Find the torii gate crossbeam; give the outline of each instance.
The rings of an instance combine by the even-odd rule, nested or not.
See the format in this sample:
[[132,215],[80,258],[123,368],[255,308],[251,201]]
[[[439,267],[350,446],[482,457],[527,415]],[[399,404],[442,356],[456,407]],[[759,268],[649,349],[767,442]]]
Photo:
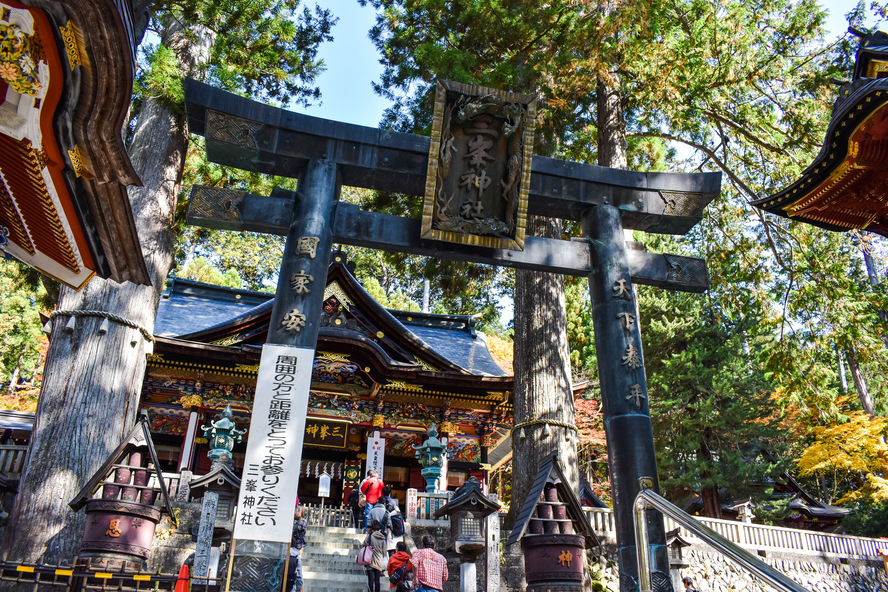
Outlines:
[[[686,234],[702,217],[703,208],[720,193],[721,174],[639,173],[533,156],[527,213],[581,222],[586,241],[563,241],[526,236],[522,252],[421,239],[418,220],[361,211],[354,206],[337,202],[340,184],[420,196],[425,188],[430,142],[428,138],[324,120],[264,105],[190,80],[185,81],[186,105],[190,130],[205,136],[209,160],[254,172],[299,178],[298,192],[275,191],[271,197],[200,187],[193,189],[188,219],[193,225],[284,234],[288,237],[256,393],[270,389],[270,377],[263,382],[263,367],[274,368],[265,353],[287,359],[281,348],[291,346],[304,358],[317,343],[316,315],[322,295],[290,290],[291,281],[323,281],[331,242],[337,242],[439,257],[589,277],[612,483],[622,592],[637,590],[636,552],[632,522],[632,503],[640,489],[659,489],[640,336],[631,286],[633,282],[699,293],[709,287],[705,263],[701,259],[648,253],[627,248],[623,238],[624,228],[671,234]],[[231,590],[280,589],[280,581],[263,584],[263,573],[280,572],[275,547],[257,534],[230,562],[251,584],[231,582]],[[671,592],[662,516],[648,512],[654,587],[657,592]],[[319,249],[320,256],[305,250],[306,239]],[[306,405],[310,376],[303,384]]]

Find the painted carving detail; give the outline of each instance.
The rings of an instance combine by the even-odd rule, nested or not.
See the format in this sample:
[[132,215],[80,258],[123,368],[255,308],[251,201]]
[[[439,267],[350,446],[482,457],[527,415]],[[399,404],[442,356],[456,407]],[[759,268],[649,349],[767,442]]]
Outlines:
[[[477,97],[463,96],[445,111],[438,174],[437,210],[432,226],[437,229],[468,234],[493,235],[512,235],[515,229],[519,198],[519,178],[522,168],[523,132],[527,124],[527,107],[501,98],[486,95]],[[448,183],[448,178],[452,178],[456,181]]]
[[38,77],[36,54],[32,37],[15,24],[0,21],[0,75],[14,91],[25,95],[36,96],[43,86]]

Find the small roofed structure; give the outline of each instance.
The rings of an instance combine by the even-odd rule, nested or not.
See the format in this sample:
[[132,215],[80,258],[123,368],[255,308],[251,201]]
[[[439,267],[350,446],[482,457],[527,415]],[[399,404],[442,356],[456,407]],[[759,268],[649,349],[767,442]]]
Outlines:
[[585,548],[599,546],[599,541],[584,514],[579,499],[566,478],[557,457],[557,450],[553,452],[542,461],[537,476],[524,501],[506,545],[512,545],[520,540],[524,556],[525,572],[529,592],[542,592],[555,589],[565,592],[579,592],[583,589]]
[[[522,507],[506,545],[511,545],[517,542],[530,530],[530,534],[553,534],[564,533],[569,522],[572,532],[582,536],[588,547],[599,546],[599,541],[584,513],[580,501],[565,476],[557,457],[557,451],[553,451],[540,465],[540,469]],[[561,509],[556,510],[553,506],[557,506]]]
[[500,504],[487,498],[481,490],[481,484],[474,476],[464,482],[454,493],[449,502],[435,512],[434,517],[449,516],[451,523],[451,546],[456,553],[470,555],[486,550],[486,539],[484,527],[484,518],[493,513],[499,511]]
[[852,80],[839,88],[839,96],[834,105],[824,144],[814,161],[792,185],[768,197],[755,201],[753,205],[772,213],[835,231],[862,229],[888,237],[888,193],[885,189],[888,178],[888,69],[888,34],[881,32],[867,34],[850,28],[850,31],[861,37]]
[[69,286],[80,290],[93,276],[145,284],[149,281],[128,197],[126,186],[141,184],[126,152],[122,132],[131,98],[134,61],[134,34],[130,2],[117,0],[0,0],[0,256],[14,257]]
[[[151,434],[147,413],[143,411],[132,431],[68,504],[74,512],[83,508],[89,517],[82,538],[76,565],[88,569],[116,570],[130,567],[139,569],[148,556],[156,527],[164,509],[175,521],[175,517]],[[101,497],[93,497],[102,486]]]

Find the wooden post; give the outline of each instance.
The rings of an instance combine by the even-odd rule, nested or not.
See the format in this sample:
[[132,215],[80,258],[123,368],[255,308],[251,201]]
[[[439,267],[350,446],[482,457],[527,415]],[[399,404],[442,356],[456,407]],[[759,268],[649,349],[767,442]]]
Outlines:
[[[486,592],[499,592],[501,583],[500,568],[501,553],[500,546],[500,518],[498,510],[489,515],[486,519],[486,538],[487,548],[485,554],[486,586]],[[489,493],[488,497],[491,501],[498,502],[498,495]]]
[[[620,587],[622,592],[634,592],[638,589],[636,553],[649,551],[636,549],[633,525],[633,502],[640,489],[658,489],[655,453],[639,327],[620,217],[616,207],[603,205],[592,208],[584,213],[582,220],[584,234],[590,240],[594,271],[589,277],[593,322],[602,396],[603,413],[608,449],[608,464],[611,477],[620,571]],[[654,592],[671,589],[663,516],[653,510],[647,510],[647,521],[651,545]]]
[[184,442],[180,453],[180,457],[178,465],[178,472],[191,469],[194,455],[196,434],[198,426],[198,407],[191,407],[189,414],[189,419]]

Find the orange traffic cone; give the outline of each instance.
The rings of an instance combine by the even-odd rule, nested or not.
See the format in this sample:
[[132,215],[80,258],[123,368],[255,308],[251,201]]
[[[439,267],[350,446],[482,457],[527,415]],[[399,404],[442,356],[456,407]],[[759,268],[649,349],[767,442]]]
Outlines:
[[189,592],[189,578],[190,580],[189,568],[187,565],[183,565],[180,570],[177,582],[174,589],[174,592]]

